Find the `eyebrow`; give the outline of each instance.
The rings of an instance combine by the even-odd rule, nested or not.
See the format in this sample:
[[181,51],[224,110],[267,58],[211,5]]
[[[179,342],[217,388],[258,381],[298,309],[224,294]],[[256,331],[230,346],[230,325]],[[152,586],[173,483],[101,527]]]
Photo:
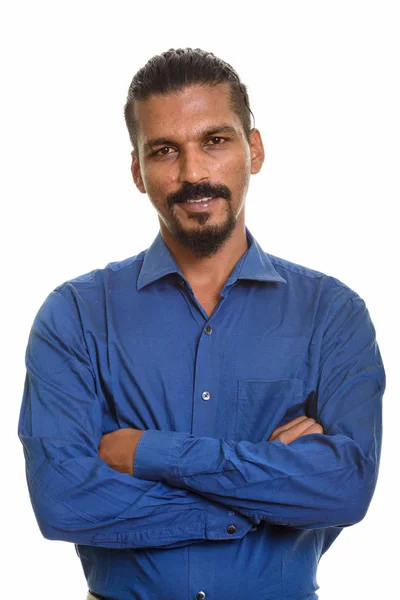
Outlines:
[[[204,138],[209,137],[218,133],[227,133],[231,135],[237,135],[237,130],[233,127],[229,125],[225,124],[213,126],[204,130],[199,133],[199,138]],[[171,139],[164,137],[158,137],[160,138],[149,139],[145,144],[145,150],[150,149],[156,146],[169,145],[176,145],[176,143]]]

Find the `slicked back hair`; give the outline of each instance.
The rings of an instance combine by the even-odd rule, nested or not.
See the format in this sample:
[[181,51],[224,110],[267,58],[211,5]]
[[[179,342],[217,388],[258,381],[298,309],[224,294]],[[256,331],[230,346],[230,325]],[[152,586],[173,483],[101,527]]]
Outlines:
[[251,121],[250,115],[254,116],[251,111],[247,89],[232,66],[213,54],[200,49],[182,48],[178,49],[171,49],[159,55],[152,57],[134,76],[129,88],[127,99],[124,109],[124,116],[135,155],[138,156],[137,137],[137,123],[135,119],[134,102],[147,99],[150,95],[162,95],[181,90],[188,86],[198,84],[212,86],[224,83],[228,83],[230,87],[230,96],[232,108],[241,120],[247,140],[250,141]]

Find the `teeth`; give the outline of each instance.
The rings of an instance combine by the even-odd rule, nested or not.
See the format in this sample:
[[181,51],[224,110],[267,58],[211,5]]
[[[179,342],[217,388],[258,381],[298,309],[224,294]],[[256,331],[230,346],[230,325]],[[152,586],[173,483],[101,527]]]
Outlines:
[[205,198],[197,200],[187,200],[188,203],[197,203],[204,202],[208,201],[212,199],[212,197],[207,197],[209,198]]

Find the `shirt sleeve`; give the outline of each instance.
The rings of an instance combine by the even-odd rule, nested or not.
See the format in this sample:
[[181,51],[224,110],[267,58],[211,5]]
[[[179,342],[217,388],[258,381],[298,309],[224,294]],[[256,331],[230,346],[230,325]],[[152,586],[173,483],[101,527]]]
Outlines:
[[135,475],[145,480],[162,481],[178,488],[190,490],[229,507],[260,522],[264,520],[270,523],[309,529],[333,526],[344,527],[360,521],[366,515],[376,484],[380,458],[382,426],[382,397],[385,387],[385,373],[375,337],[375,331],[364,302],[356,294],[336,309],[333,318],[327,318],[320,339],[320,357],[315,394],[315,413],[311,415],[323,426],[324,434],[309,434],[286,445],[279,441],[252,443],[248,441],[237,442],[190,435],[177,437],[173,432],[148,431],[141,437],[135,453]]
[[98,448],[102,434],[102,415],[106,407],[102,406],[96,393],[95,379],[80,324],[75,308],[56,290],[50,294],[40,309],[33,323],[26,352],[27,371],[18,429],[25,455],[27,479],[31,501],[42,534],[47,538],[89,545],[116,548],[175,547],[200,541],[241,538],[254,526],[254,520],[187,490],[178,489],[161,482],[144,481],[112,469],[98,457]]

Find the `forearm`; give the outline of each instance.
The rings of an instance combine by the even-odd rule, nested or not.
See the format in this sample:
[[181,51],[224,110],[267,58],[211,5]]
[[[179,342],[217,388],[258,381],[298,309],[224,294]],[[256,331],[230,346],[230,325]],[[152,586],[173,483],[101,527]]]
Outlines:
[[[162,481],[178,488],[190,490],[233,509],[258,521],[265,520],[271,523],[306,528],[313,528],[354,524],[362,519],[369,505],[375,486],[378,466],[371,456],[365,456],[354,441],[343,435],[327,436],[323,434],[308,435],[288,445],[278,441],[253,443],[242,441],[237,443],[209,438],[155,431],[148,431],[141,439],[136,452],[136,477]],[[158,447],[160,451],[155,461],[155,453]]]
[[[243,537],[253,524],[252,520],[240,515],[232,515],[226,508],[187,490],[180,490],[163,483],[144,481],[113,470],[102,461],[77,445],[48,438],[35,438],[21,434],[27,461],[27,476],[32,503],[41,532],[46,538],[83,544],[116,548],[135,548],[183,545],[205,540],[233,539]],[[228,533],[227,529],[234,522],[236,530],[234,534]]]

